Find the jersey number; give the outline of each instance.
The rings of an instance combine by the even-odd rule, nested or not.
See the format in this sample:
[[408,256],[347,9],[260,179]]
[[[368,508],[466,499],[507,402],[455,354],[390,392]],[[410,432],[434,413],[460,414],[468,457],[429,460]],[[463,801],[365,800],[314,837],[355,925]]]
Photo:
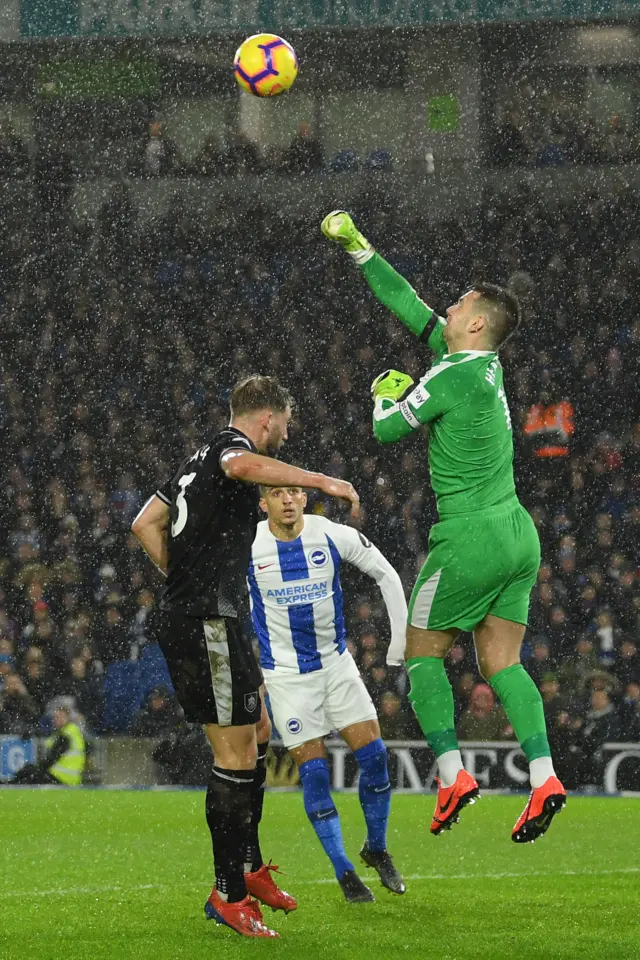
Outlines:
[[505,390],[501,387],[499,387],[498,392],[498,396],[502,403],[504,408],[505,416],[508,430],[512,430],[512,422],[506,394]]
[[183,475],[178,482],[180,489],[176,499],[176,506],[178,510],[178,515],[171,527],[171,533],[173,538],[177,537],[183,530],[187,522],[188,516],[188,509],[185,497],[185,493],[186,489],[196,477],[196,472]]

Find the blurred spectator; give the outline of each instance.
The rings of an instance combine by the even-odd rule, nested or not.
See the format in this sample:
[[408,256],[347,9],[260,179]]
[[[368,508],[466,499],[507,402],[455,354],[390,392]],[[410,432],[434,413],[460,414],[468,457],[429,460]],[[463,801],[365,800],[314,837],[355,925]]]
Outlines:
[[82,783],[86,762],[86,742],[81,729],[72,717],[69,707],[60,705],[52,713],[53,734],[45,741],[45,754],[37,763],[27,764],[18,771],[10,783],[17,784],[50,784],[70,786],[77,786]]
[[476,673],[470,670],[466,670],[461,676],[455,689],[456,699],[455,697],[456,709],[455,715],[457,723],[464,711],[468,708],[473,690],[477,682],[477,678]]
[[540,393],[538,400],[528,410],[524,426],[524,432],[527,443],[531,466],[539,483],[546,485],[552,482],[557,490],[566,484],[566,473],[571,447],[571,440],[575,430],[574,418],[575,414],[573,404],[567,399],[562,399],[562,392],[551,381]]
[[29,175],[30,169],[30,160],[28,151],[24,143],[16,134],[10,122],[6,120],[0,122],[0,180],[21,179]]
[[394,693],[388,691],[383,694],[380,702],[379,715],[379,722],[381,731],[381,735],[384,740],[398,740],[403,738],[405,723],[403,713],[403,706],[399,697]]
[[122,611],[116,606],[108,606],[96,629],[96,639],[101,661],[105,666],[116,661],[129,659],[131,651],[131,641],[127,633]]
[[265,165],[255,142],[245,134],[239,131],[235,131],[230,138],[222,160],[224,173],[249,174],[257,175],[263,172]]
[[12,734],[24,738],[29,738],[37,732],[41,712],[33,699],[28,693],[25,685],[18,674],[13,673],[6,676],[0,699],[0,734]]
[[558,713],[565,710],[567,705],[565,699],[560,692],[560,683],[556,674],[546,674],[543,678],[540,690],[542,695],[545,718],[548,726],[553,725]]
[[624,695],[619,714],[619,719],[620,739],[624,741],[635,742],[640,742],[640,680],[628,682],[625,687]]
[[63,688],[64,693],[74,698],[76,712],[84,717],[89,727],[94,731],[100,730],[102,726],[102,721],[104,701],[102,686],[95,674],[88,668],[87,663],[83,657],[77,656],[72,658],[70,666],[70,676]]
[[37,145],[34,163],[34,172],[40,209],[44,219],[56,228],[67,219],[72,188],[73,173],[72,158],[61,140],[51,139]]
[[305,122],[299,124],[298,131],[283,156],[282,167],[285,172],[293,174],[300,173],[307,174],[321,171],[324,167],[324,154],[321,142],[312,135],[310,125]]
[[614,742],[620,739],[620,723],[609,692],[605,689],[592,689],[590,703],[581,732],[581,739],[579,744],[582,754],[583,765],[580,778],[583,783],[597,785],[602,784],[602,772],[604,765],[601,747],[608,742]]
[[125,471],[120,477],[117,485],[110,496],[112,515],[122,527],[129,527],[141,507],[141,494],[135,485],[131,473]]
[[574,697],[584,689],[587,678],[597,668],[598,660],[592,639],[587,635],[583,635],[578,641],[570,655],[558,665],[558,675],[563,685]]
[[175,697],[171,695],[167,687],[160,685],[155,687],[149,692],[146,703],[138,712],[131,731],[132,735],[145,737],[150,736],[157,736],[171,731],[177,726],[181,719],[182,713]]
[[41,647],[32,646],[27,649],[24,659],[24,669],[23,673],[26,690],[39,709],[41,713],[46,712],[46,704],[58,694],[60,687],[60,679],[58,674],[48,666]]
[[633,636],[627,636],[622,639],[615,664],[615,672],[617,677],[623,686],[635,683],[640,683],[640,656],[638,652],[637,644]]
[[175,142],[165,134],[162,124],[158,121],[153,121],[149,124],[147,138],[143,146],[141,166],[142,176],[151,178],[178,174],[180,166],[180,160]]
[[[383,694],[389,690],[388,669],[384,663],[376,657],[366,671],[363,671],[366,684],[377,710],[380,710]],[[366,653],[368,648],[364,645],[369,637],[375,643],[376,637],[372,634],[365,634],[360,640],[360,648],[363,653]],[[375,655],[375,646],[368,651]]]
[[488,684],[482,683],[476,685],[472,691],[469,706],[462,714],[457,726],[458,735],[461,740],[478,741],[494,741],[513,738],[513,734],[503,709],[496,704],[494,693]]
[[0,692],[1,694],[7,676],[15,672],[15,665],[14,646],[12,641],[5,637],[0,637]]
[[585,762],[581,733],[583,722],[580,710],[574,705],[568,709],[557,712],[547,730],[549,742],[557,775],[568,789],[577,789],[588,775],[588,768]]
[[551,652],[549,642],[541,637],[537,637],[533,649],[533,657],[526,662],[526,667],[537,686],[541,686],[544,676],[553,672],[555,664],[551,656]]
[[199,153],[193,163],[192,170],[194,175],[206,177],[215,177],[225,172],[225,158],[224,153],[216,133],[211,133],[205,140]]
[[515,110],[510,110],[506,114],[499,128],[496,139],[495,166],[505,166],[521,165],[526,162],[529,152],[523,133],[522,121],[519,112]]

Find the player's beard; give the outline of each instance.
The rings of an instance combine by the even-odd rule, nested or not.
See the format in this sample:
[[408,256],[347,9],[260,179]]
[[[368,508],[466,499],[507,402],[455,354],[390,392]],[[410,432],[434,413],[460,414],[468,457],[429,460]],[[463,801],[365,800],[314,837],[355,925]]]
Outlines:
[[281,442],[279,442],[277,438],[267,440],[266,451],[266,455],[272,457],[276,458],[281,446]]
[[267,440],[266,447],[266,454],[272,457],[276,457],[284,441],[280,433],[276,433],[275,435],[270,435]]

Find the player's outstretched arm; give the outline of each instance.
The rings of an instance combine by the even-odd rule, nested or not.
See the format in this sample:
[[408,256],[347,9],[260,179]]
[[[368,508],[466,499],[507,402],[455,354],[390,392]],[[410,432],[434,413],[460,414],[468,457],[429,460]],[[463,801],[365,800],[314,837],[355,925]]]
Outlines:
[[343,499],[351,504],[351,516],[357,517],[360,511],[358,494],[350,483],[329,477],[323,474],[311,472],[260,454],[231,450],[220,458],[221,467],[228,477],[244,482],[262,484],[270,486],[295,486],[318,489],[328,495]]
[[[340,244],[353,258],[361,268],[374,295],[381,302],[416,335],[427,340],[438,326],[438,318],[432,309],[420,299],[411,285],[381,256],[358,230],[349,214],[344,211],[337,210],[327,215],[322,223],[321,229],[326,237]],[[431,348],[438,350],[439,344],[431,343]]]

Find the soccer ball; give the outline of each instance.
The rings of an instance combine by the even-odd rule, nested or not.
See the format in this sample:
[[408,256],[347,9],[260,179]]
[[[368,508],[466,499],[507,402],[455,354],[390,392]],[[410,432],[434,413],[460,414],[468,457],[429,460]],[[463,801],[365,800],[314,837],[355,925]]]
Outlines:
[[246,91],[256,96],[263,97],[277,96],[291,87],[298,73],[298,64],[295,52],[288,42],[273,34],[257,34],[246,39],[237,50],[234,59],[234,71],[237,82]]

